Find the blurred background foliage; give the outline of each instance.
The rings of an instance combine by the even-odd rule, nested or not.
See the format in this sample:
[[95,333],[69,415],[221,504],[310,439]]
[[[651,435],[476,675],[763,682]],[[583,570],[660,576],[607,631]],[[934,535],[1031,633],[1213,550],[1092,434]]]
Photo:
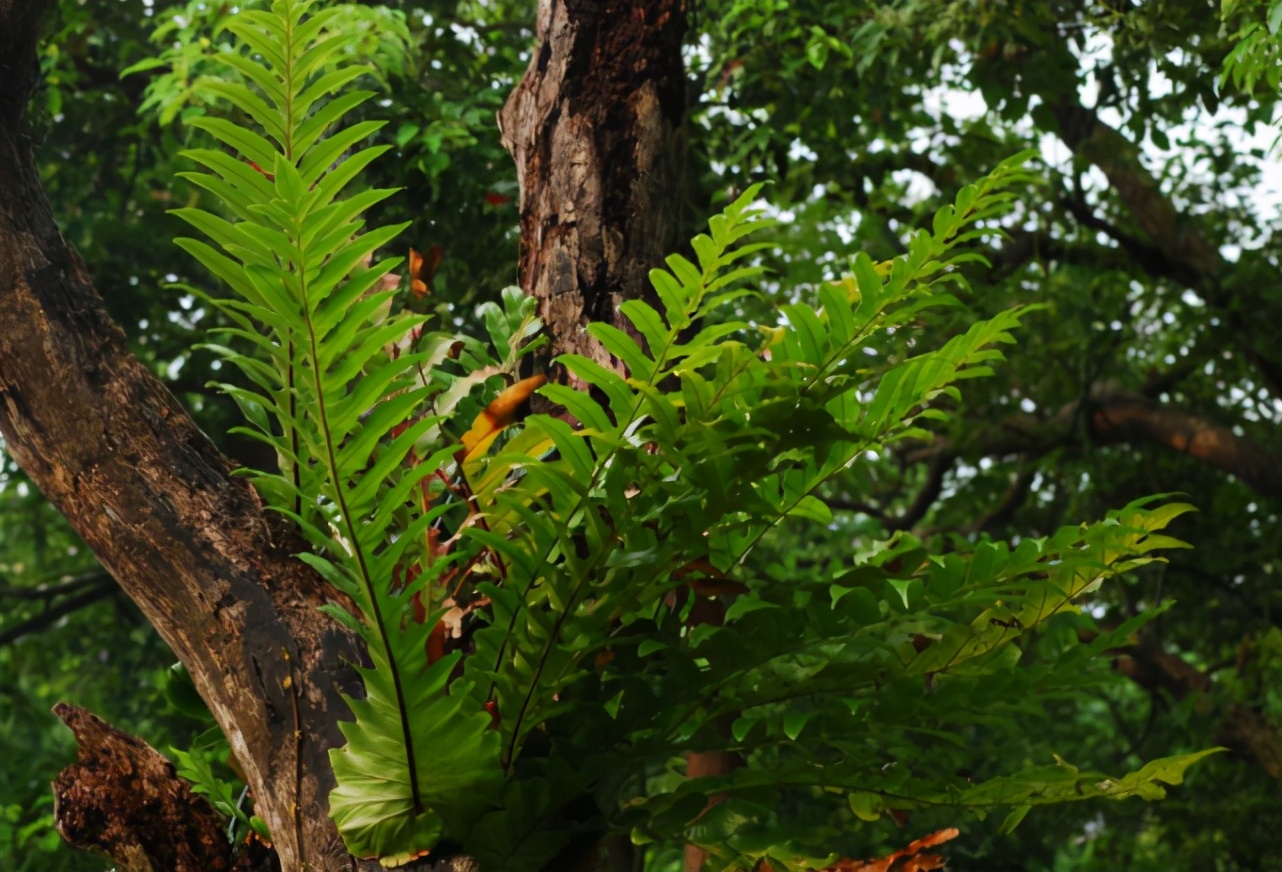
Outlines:
[[[1054,710],[994,713],[992,730],[939,758],[950,766],[960,754],[980,777],[987,762],[1044,763],[1055,752],[1076,764],[1120,771],[1148,759],[1225,743],[1232,751],[1203,761],[1166,802],[1071,805],[1034,811],[1013,835],[997,835],[998,820],[968,827],[949,853],[953,870],[1282,870],[1282,498],[1282,165],[1267,152],[1277,137],[1282,4],[1276,0],[1131,2],[1127,0],[692,0],[687,54],[691,101],[688,184],[678,193],[691,229],[730,194],[759,179],[787,222],[774,265],[793,294],[838,275],[854,250],[883,259],[901,252],[906,233],[1006,155],[1038,147],[1045,160],[987,266],[973,268],[971,307],[921,325],[930,336],[898,334],[877,351],[888,360],[937,344],[974,318],[1030,301],[1046,302],[994,378],[968,382],[957,416],[937,441],[910,445],[836,486],[828,496],[838,518],[823,541],[777,538],[779,571],[823,571],[891,531],[908,528],[939,547],[965,550],[981,539],[1041,536],[1151,493],[1182,492],[1201,509],[1173,531],[1195,547],[1104,591],[1088,609],[1102,627],[1175,601],[1085,694],[1068,695]],[[210,0],[59,0],[40,59],[45,84],[32,103],[32,137],[54,211],[138,355],[171,384],[203,426],[230,454],[252,462],[253,445],[226,437],[235,410],[205,385],[218,364],[190,347],[214,317],[169,283],[209,284],[169,241],[180,229],[166,210],[194,199],[179,152],[195,135],[183,119],[207,111],[190,89],[216,46],[195,36],[239,7]],[[517,184],[493,117],[530,58],[535,0],[410,0],[353,8],[353,49],[373,60],[384,97],[368,110],[390,121],[380,135],[396,152],[375,165],[369,183],[402,188],[374,220],[413,220],[404,241],[428,255],[431,302],[442,318],[468,329],[475,306],[515,279]],[[64,523],[6,458],[0,479],[0,856],[10,870],[102,870],[102,862],[63,847],[52,830],[48,783],[73,750],[48,708],[65,698],[162,747],[185,747],[203,726],[167,708],[161,689],[170,654]],[[886,832],[885,845],[907,842],[906,833]]]

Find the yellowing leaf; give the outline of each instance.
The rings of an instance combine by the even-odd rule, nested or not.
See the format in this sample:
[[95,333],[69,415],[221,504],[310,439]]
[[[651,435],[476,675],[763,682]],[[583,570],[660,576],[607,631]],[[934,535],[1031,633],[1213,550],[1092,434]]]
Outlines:
[[482,454],[505,428],[515,422],[520,407],[534,392],[546,382],[546,375],[540,374],[522,380],[503,390],[474,420],[471,429],[461,437],[466,459]]
[[423,297],[431,294],[430,283],[438,269],[443,258],[443,249],[439,244],[430,247],[425,255],[413,248],[409,248],[408,267],[412,292],[415,297]]

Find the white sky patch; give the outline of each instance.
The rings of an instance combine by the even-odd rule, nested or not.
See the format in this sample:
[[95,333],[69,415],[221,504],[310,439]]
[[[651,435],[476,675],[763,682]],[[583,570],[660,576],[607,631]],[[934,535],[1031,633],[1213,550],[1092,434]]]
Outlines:
[[[1257,164],[1261,173],[1257,185],[1223,194],[1232,205],[1251,205],[1263,223],[1275,221],[1282,212],[1282,145],[1276,148],[1282,119],[1273,125],[1258,123],[1247,129],[1244,109],[1222,106],[1213,114],[1199,104],[1185,113],[1184,121],[1165,130],[1172,146],[1164,150],[1148,139],[1140,144],[1141,157],[1151,171],[1172,160],[1183,161],[1189,181],[1211,180],[1209,174],[1197,166],[1200,155],[1185,147],[1182,143],[1224,141],[1242,161]],[[983,118],[989,110],[980,92],[951,87],[936,87],[921,93],[922,107],[935,118],[948,116],[962,123]],[[1084,106],[1096,106],[1099,88],[1093,69],[1112,62],[1112,41],[1106,34],[1096,33],[1089,37],[1083,50],[1078,53],[1086,76],[1078,95]],[[1043,161],[1064,173],[1072,170],[1072,152],[1057,135],[1046,133],[1037,138]],[[894,173],[895,180],[906,186],[908,203],[917,203],[936,194],[935,186],[921,174],[905,169]],[[910,144],[916,153],[928,153],[941,134],[921,129],[910,134]],[[1170,94],[1174,84],[1154,67],[1150,73],[1149,94],[1155,98]],[[1109,189],[1107,178],[1093,165],[1083,174],[1083,188],[1096,193]],[[1123,128],[1128,117],[1114,107],[1100,107],[1100,119],[1114,128]],[[1236,260],[1242,250],[1236,245],[1228,245],[1221,252],[1228,260]],[[1034,131],[1030,118],[1016,122],[1015,129],[1030,134]],[[1261,244],[1266,236],[1242,239],[1249,248]],[[945,76],[952,69],[958,79],[964,74],[955,68],[945,68]],[[1178,49],[1172,60],[1179,63]]]

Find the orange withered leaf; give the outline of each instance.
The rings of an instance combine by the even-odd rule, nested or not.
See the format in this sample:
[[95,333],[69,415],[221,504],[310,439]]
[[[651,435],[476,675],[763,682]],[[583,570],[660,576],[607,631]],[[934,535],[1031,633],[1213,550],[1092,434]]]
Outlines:
[[515,422],[520,408],[538,388],[546,382],[546,375],[540,374],[519,381],[505,389],[475,418],[472,427],[462,438],[465,456],[469,458],[484,452],[503,429]]
[[413,248],[409,248],[408,267],[412,293],[417,297],[422,297],[430,294],[430,283],[438,269],[443,258],[443,248],[439,245],[433,245],[425,255]]
[[274,174],[265,170],[256,163],[252,161],[246,161],[249,165],[249,166],[262,175],[269,181],[274,181]]
[[[956,828],[944,828],[912,842],[906,847],[886,857],[873,860],[841,860],[825,869],[824,872],[932,872],[943,868],[946,860],[940,855],[919,853],[924,849],[936,846],[957,837],[961,832]],[[905,861],[900,865],[894,865],[900,860]]]

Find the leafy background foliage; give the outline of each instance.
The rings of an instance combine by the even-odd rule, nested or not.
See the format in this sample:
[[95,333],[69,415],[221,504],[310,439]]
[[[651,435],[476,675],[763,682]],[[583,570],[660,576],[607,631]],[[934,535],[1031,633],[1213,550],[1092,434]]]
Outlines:
[[[945,463],[887,453],[827,485],[831,525],[783,524],[759,546],[763,567],[792,579],[878,538],[904,521],[926,542],[970,550],[977,536],[1044,536],[1147,494],[1180,489],[1202,510],[1177,522],[1179,535],[1198,546],[1098,592],[1093,614],[1113,628],[1157,604],[1179,600],[1146,630],[1210,678],[1210,693],[1147,687],[1101,672],[1095,689],[1021,713],[1037,727],[996,716],[986,726],[993,753],[965,753],[968,763],[1043,764],[1049,752],[1112,771],[1135,769],[1143,759],[1209,747],[1232,705],[1244,703],[1277,727],[1277,502],[1194,460],[1145,444],[1099,445],[1081,430],[1027,450],[995,451],[991,424],[1041,424],[1103,380],[1135,388],[1155,373],[1186,370],[1160,397],[1211,417],[1266,445],[1277,443],[1276,397],[1258,381],[1218,312],[1081,221],[1064,203],[1080,191],[1097,215],[1126,230],[1132,217],[1113,189],[1079,160],[1059,159],[1028,186],[1011,227],[1014,238],[1041,241],[1032,261],[998,256],[969,305],[986,315],[1026,302],[1050,302],[1054,308],[1025,316],[1019,344],[992,378],[970,382],[947,427],[958,452]],[[1205,4],[1190,2],[1118,11],[1110,4],[1026,4],[1013,16],[993,5],[724,2],[696,8],[704,47],[691,54],[703,97],[692,139],[708,172],[705,185],[684,192],[695,215],[730,181],[775,178],[770,200],[789,209],[788,246],[769,260],[798,287],[836,277],[846,264],[827,253],[865,249],[877,263],[901,251],[906,236],[984,168],[1056,131],[1039,103],[1096,80],[1099,107],[1120,113],[1119,130],[1145,148],[1161,191],[1194,215],[1215,246],[1243,249],[1223,270],[1244,283],[1277,273],[1276,213],[1239,194],[1255,185],[1260,163],[1231,133],[1275,115],[1277,93],[1257,81],[1248,95],[1216,84],[1239,20],[1225,32]],[[174,178],[190,127],[134,113],[146,81],[178,105],[184,85],[150,69],[117,81],[116,70],[151,55],[151,17],[183,16],[168,38],[191,47],[205,8],[123,3],[98,10],[67,3],[45,59],[48,83],[37,122],[46,178],[61,220],[142,356],[173,379],[210,433],[224,434],[237,415],[232,404],[202,387],[210,378],[229,379],[207,353],[189,351],[190,331],[219,317],[206,307],[159,287],[169,277],[209,286],[165,240],[179,231],[163,211],[194,196]],[[533,4],[403,4],[407,51],[382,55],[390,105],[357,110],[394,119],[379,136],[397,155],[374,165],[371,186],[407,188],[373,213],[415,219],[408,236],[420,249],[446,248],[430,303],[447,319],[475,325],[470,305],[510,279],[514,248],[513,174],[489,121],[528,53]],[[1034,811],[1011,836],[995,834],[1000,821],[969,825],[949,857],[957,868],[1278,868],[1276,784],[1249,757],[1218,755],[1190,770],[1190,786],[1162,804],[1084,804]],[[3,647],[5,710],[23,714],[6,723],[4,745],[30,766],[5,784],[8,851],[34,868],[98,868],[90,858],[60,853],[36,799],[68,751],[58,733],[37,727],[48,704],[65,694],[162,745],[186,744],[190,723],[156,716],[164,655],[143,627],[123,634],[111,609],[130,617],[130,608],[108,600]],[[10,583],[22,590],[93,569],[66,529],[10,469],[5,491],[4,558]],[[977,118],[938,109],[940,85],[982,94],[989,111]],[[925,325],[929,348],[965,329],[974,315],[938,309]],[[901,360],[914,330],[874,342],[878,360]],[[6,598],[3,627],[17,626],[44,607]],[[769,320],[770,302],[742,299],[736,317]],[[1192,134],[1185,116],[1216,111],[1222,125]],[[266,457],[246,440],[227,447],[249,463]],[[937,478],[940,497],[919,517],[914,506]],[[90,681],[80,665],[105,656],[109,668]],[[1168,92],[1148,87],[1157,75],[1171,84]],[[1239,4],[1243,18],[1267,9]]]

